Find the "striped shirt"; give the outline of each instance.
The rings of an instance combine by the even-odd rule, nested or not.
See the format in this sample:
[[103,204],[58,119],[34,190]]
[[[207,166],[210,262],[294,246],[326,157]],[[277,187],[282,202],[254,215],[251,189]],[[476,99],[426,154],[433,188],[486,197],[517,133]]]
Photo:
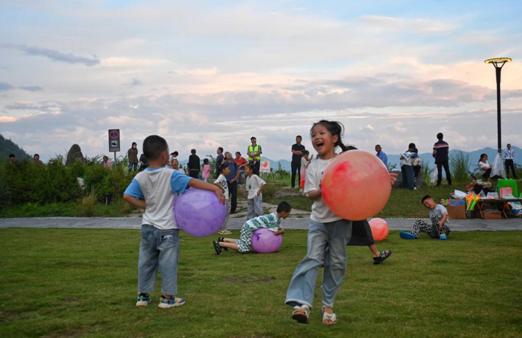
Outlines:
[[433,149],[436,150],[435,159],[435,163],[437,163],[448,162],[449,158],[448,159],[449,145],[445,141],[441,140],[439,140],[439,141],[435,143]]

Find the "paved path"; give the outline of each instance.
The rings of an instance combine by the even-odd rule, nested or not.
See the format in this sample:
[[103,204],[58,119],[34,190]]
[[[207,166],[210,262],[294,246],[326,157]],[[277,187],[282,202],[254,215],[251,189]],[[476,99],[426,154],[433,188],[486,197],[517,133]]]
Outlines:
[[[139,229],[141,224],[141,218],[122,217],[118,218],[51,217],[49,218],[8,218],[0,219],[0,228],[90,228],[97,229],[101,228],[120,229]],[[450,227],[452,231],[492,231],[505,230],[509,231],[518,230],[522,230],[522,219],[508,219],[492,220],[475,219],[471,220],[450,220]],[[309,216],[301,218],[290,218],[283,221],[282,225],[287,229],[307,229],[309,224]],[[387,220],[391,230],[410,230],[415,219],[405,219],[391,218]],[[235,219],[229,218],[229,229],[240,229],[247,218]]]

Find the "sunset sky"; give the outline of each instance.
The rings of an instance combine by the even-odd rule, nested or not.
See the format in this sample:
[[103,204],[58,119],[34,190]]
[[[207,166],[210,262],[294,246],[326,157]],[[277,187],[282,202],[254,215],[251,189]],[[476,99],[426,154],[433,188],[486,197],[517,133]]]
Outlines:
[[39,153],[44,161],[64,152],[77,142],[87,156],[108,153],[107,128],[121,128],[123,151],[135,140],[139,145],[147,135],[157,134],[167,138],[171,151],[178,150],[182,159],[187,158],[192,147],[200,154],[214,154],[218,146],[245,153],[251,136],[256,136],[266,156],[272,159],[290,159],[290,148],[297,134],[303,135],[305,145],[310,146],[309,130],[313,122],[323,118],[337,120],[346,125],[345,142],[371,152],[378,142],[389,155],[404,151],[409,142],[415,142],[421,152],[430,152],[438,132],[443,132],[451,147],[468,151],[486,147],[496,148],[496,88],[494,67],[483,63],[485,59],[502,56],[514,58],[502,71],[503,142],[522,147],[522,1],[458,1],[204,1],[0,0],[0,133],[21,146],[30,154]]

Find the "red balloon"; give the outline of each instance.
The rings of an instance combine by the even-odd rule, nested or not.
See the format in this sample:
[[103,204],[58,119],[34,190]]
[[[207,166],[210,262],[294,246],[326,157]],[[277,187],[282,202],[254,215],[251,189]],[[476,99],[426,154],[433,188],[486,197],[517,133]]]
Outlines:
[[391,194],[391,183],[388,171],[381,160],[374,155],[363,151],[354,150],[345,152],[337,156],[327,167],[324,172],[321,184],[321,191],[324,200],[332,212],[344,219],[356,221],[368,219],[382,210],[385,206]]
[[383,241],[388,235],[389,231],[389,227],[386,221],[380,218],[375,218],[371,220],[370,219],[369,223],[372,233],[372,235],[375,241]]

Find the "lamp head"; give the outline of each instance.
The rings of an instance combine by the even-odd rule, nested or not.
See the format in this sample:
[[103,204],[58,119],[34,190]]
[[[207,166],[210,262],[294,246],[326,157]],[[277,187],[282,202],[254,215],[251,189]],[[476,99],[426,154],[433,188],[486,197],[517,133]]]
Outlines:
[[505,63],[510,62],[513,60],[510,58],[504,57],[500,57],[498,58],[494,58],[488,59],[484,61],[487,64],[493,64],[495,68],[501,68],[503,67]]

